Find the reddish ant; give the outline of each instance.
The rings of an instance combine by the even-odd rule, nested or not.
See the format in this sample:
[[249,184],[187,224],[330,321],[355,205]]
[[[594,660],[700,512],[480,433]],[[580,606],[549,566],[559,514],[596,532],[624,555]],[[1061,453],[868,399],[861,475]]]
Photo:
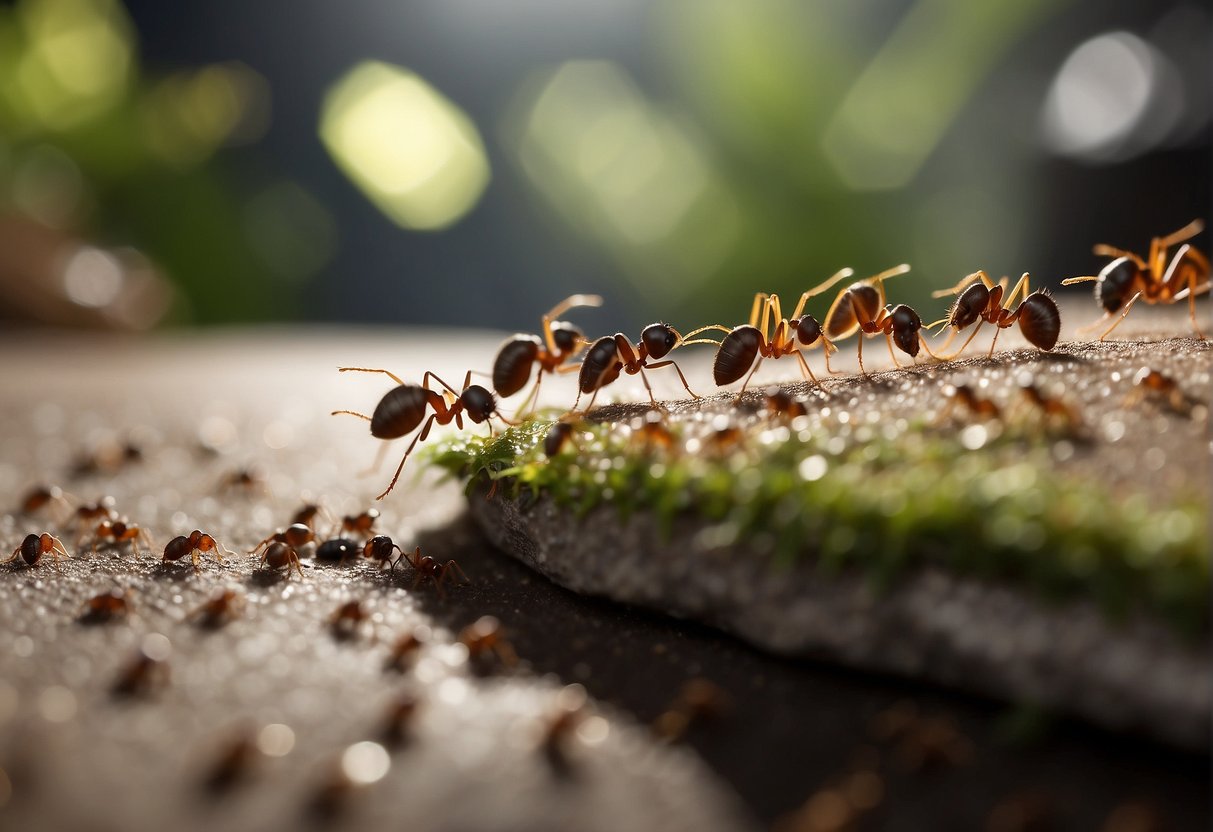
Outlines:
[[[983,269],[967,276],[950,289],[935,292],[932,296],[938,298],[953,294],[958,295],[948,316],[944,321],[953,330],[943,348],[947,347],[955,335],[972,324],[978,324],[960,349],[944,360],[952,360],[962,354],[985,323],[995,324],[996,329],[987,356],[992,357],[999,333],[1018,322],[1023,335],[1030,343],[1043,351],[1052,350],[1058,339],[1061,324],[1059,310],[1053,298],[1044,290],[1029,293],[1029,274],[1025,272],[1003,301],[1007,281],[1005,277],[995,285]],[[1012,312],[1011,307],[1022,291],[1023,299]]]
[[655,411],[651,411],[633,420],[630,425],[632,442],[641,446],[646,453],[653,453],[659,450],[664,451],[670,451],[676,446],[677,440],[676,436],[665,423],[661,414]]
[[395,641],[385,662],[385,670],[403,671],[407,665],[415,656],[428,639],[428,630],[421,628],[416,628],[412,632],[402,635]]
[[819,384],[801,350],[819,345],[824,349],[827,371],[833,373],[828,364],[830,352],[837,349],[826,336],[817,320],[811,315],[801,315],[807,300],[853,274],[853,269],[844,268],[816,288],[803,293],[790,319],[783,317],[778,295],[762,293],[755,294],[748,325],[740,325],[727,332],[720,344],[713,366],[714,379],[719,386],[730,384],[749,372],[738,394],[739,399],[764,359],[796,355],[805,378]]
[[380,736],[385,744],[390,747],[397,747],[403,744],[407,739],[410,726],[414,719],[419,703],[416,697],[409,693],[401,693],[394,698],[387,707],[380,732]]
[[1072,433],[1079,433],[1083,427],[1082,417],[1074,407],[1059,398],[1049,396],[1033,383],[1027,383],[1022,386],[1022,392],[1027,403],[1035,408],[1047,422],[1055,423],[1067,432]]
[[[902,264],[854,283],[838,294],[827,313],[824,324],[824,335],[836,342],[857,332],[861,333],[857,347],[860,372],[867,375],[862,359],[863,336],[882,334],[886,337],[889,352],[895,366],[900,365],[893,349],[894,345],[913,358],[917,356],[921,344],[929,356],[934,356],[921,333],[922,323],[918,313],[906,304],[886,305],[884,281],[911,271],[909,265]],[[847,275],[844,270],[806,293],[809,298],[825,291]]]
[[998,405],[990,399],[981,396],[971,387],[965,384],[961,384],[954,387],[948,397],[947,403],[940,409],[936,421],[942,423],[949,418],[957,407],[962,407],[970,414],[979,419],[1001,419],[1002,412]]
[[98,447],[91,452],[79,458],[72,466],[72,475],[77,478],[90,476],[100,473],[114,473],[126,465],[141,462],[143,458],[143,452],[139,446],[128,440],[124,443],[108,442]]
[[561,373],[575,371],[578,365],[568,363],[586,342],[582,332],[568,323],[552,320],[572,307],[597,307],[603,305],[600,295],[578,295],[569,296],[542,317],[543,338],[527,334],[514,335],[502,344],[495,359],[492,374],[493,389],[503,398],[511,396],[523,388],[530,379],[532,365],[538,364],[539,369],[534,386],[517,412],[522,413],[528,404],[537,396],[544,373]]
[[474,660],[486,656],[491,653],[496,655],[506,666],[514,666],[517,662],[517,656],[512,646],[505,638],[504,631],[496,617],[486,615],[467,626],[460,633],[458,641],[467,648],[469,658]]
[[324,513],[323,507],[317,504],[305,503],[294,514],[291,519],[290,525],[302,525],[312,528],[314,520],[320,515]]
[[329,620],[330,627],[335,637],[344,640],[354,638],[357,634],[358,626],[368,618],[367,612],[358,600],[351,600],[341,605],[332,615]]
[[[482,386],[471,384],[471,372],[467,372],[461,392],[457,391],[432,372],[425,372],[421,385],[407,384],[389,370],[351,367],[341,367],[340,372],[357,372],[380,373],[386,375],[399,384],[380,399],[372,416],[348,410],[333,411],[331,415],[344,414],[352,415],[370,422],[371,435],[377,438],[387,440],[403,437],[414,430],[425,420],[423,427],[413,439],[401,460],[389,485],[376,499],[381,500],[394,488],[406,461],[416,444],[427,437],[434,423],[445,425],[453,421],[459,429],[463,428],[462,415],[465,411],[472,422],[478,424],[486,422],[494,415],[507,424],[515,424],[498,412],[493,394]],[[441,393],[428,388],[426,384],[431,378],[446,389]],[[434,412],[426,419],[426,414],[431,408]]]
[[587,351],[581,365],[579,376],[579,392],[573,406],[575,411],[582,394],[593,394],[586,411],[590,410],[599,391],[617,379],[622,371],[632,375],[639,374],[654,406],[657,402],[644,371],[672,365],[687,392],[695,399],[702,398],[690,388],[681,368],[671,359],[649,364],[649,359],[662,359],[676,348],[695,343],[718,343],[709,339],[694,339],[694,336],[709,329],[725,329],[718,325],[702,327],[684,336],[667,323],[659,322],[645,327],[638,342],[632,346],[626,335],[619,333],[613,336],[604,336],[595,341]]
[[141,542],[150,550],[154,550],[155,544],[146,530],[125,520],[104,520],[95,528],[92,550],[96,552],[100,544],[105,543],[112,548],[116,548],[124,543],[129,544],[132,552],[138,555],[137,544]]
[[[384,566],[388,566],[394,571],[396,560],[392,560],[392,551],[400,552],[401,557],[407,557],[402,549],[387,535],[377,535],[366,542],[362,551],[363,555],[368,559],[379,562],[381,570]],[[420,556],[420,547],[414,552],[414,557]]]
[[94,596],[85,602],[78,619],[84,623],[104,623],[119,617],[129,616],[133,609],[133,604],[129,599],[128,593],[124,590],[118,589],[112,589]]
[[[120,672],[113,686],[113,693],[123,696],[145,695],[156,688],[169,684],[170,679],[170,670],[167,662],[168,648],[167,640],[162,636],[148,636],[135,656]],[[148,644],[153,638],[163,642],[164,646]]]
[[795,398],[782,387],[772,386],[765,391],[764,401],[768,414],[773,417],[782,417],[790,420],[807,415],[807,410],[803,401]]
[[31,532],[24,539],[20,545],[15,548],[10,558],[4,561],[5,564],[21,559],[30,567],[35,566],[40,560],[42,556],[48,554],[52,556],[54,566],[58,571],[60,558],[71,558],[61,541],[48,533],[36,534]]
[[73,518],[82,538],[90,523],[106,520],[113,521],[118,520],[118,514],[115,508],[115,499],[110,496],[105,496],[91,504],[80,504],[73,513]]
[[224,792],[246,777],[260,753],[254,740],[246,731],[236,736],[229,738],[218,754],[204,780],[205,787],[212,792]]
[[162,562],[176,561],[188,555],[192,558],[194,572],[200,571],[199,562],[201,554],[212,553],[219,562],[223,561],[220,549],[235,558],[237,554],[219,544],[211,535],[196,529],[188,536],[177,536],[170,541],[164,549]]
[[50,504],[61,510],[69,510],[70,504],[60,487],[43,485],[31,488],[22,498],[20,506],[17,513],[24,515],[34,514]]
[[1103,317],[1081,329],[1080,333],[1096,328],[1120,312],[1118,319],[1099,336],[1102,341],[1122,322],[1139,298],[1150,304],[1168,304],[1177,302],[1187,295],[1193,329],[1198,338],[1205,338],[1197,322],[1195,303],[1196,297],[1209,291],[1210,263],[1205,255],[1189,244],[1181,246],[1167,264],[1167,249],[1191,238],[1203,231],[1203,221],[1196,219],[1181,229],[1167,236],[1153,238],[1148,258],[1144,260],[1134,253],[1103,244],[1094,246],[1094,254],[1115,258],[1104,267],[1098,275],[1074,277],[1062,281],[1063,286],[1095,280],[1095,300],[1106,310]]
[[1135,374],[1133,381],[1134,389],[1124,400],[1124,407],[1133,406],[1147,397],[1165,404],[1175,413],[1186,416],[1191,415],[1198,402],[1192,397],[1185,393],[1176,381],[1160,372],[1147,368],[1143,368]]
[[292,567],[297,571],[300,577],[304,577],[297,552],[291,544],[281,541],[275,541],[266,548],[262,556],[261,562],[267,569],[276,571],[285,568],[288,579]]
[[259,471],[246,467],[237,469],[225,475],[220,481],[218,489],[222,494],[234,490],[238,490],[247,494],[256,491],[268,491],[263,475]]
[[456,561],[452,560],[441,563],[428,556],[422,556],[419,545],[411,554],[402,552],[402,556],[416,572],[412,588],[416,589],[423,580],[428,579],[432,580],[440,597],[446,597],[442,585],[444,580],[448,574],[453,574],[464,583],[471,582]]
[[243,594],[231,589],[223,589],[191,612],[189,617],[198,621],[202,626],[214,628],[234,619],[244,608],[246,600]]
[[249,554],[255,554],[263,547],[276,543],[284,543],[294,548],[299,548],[316,541],[316,536],[312,529],[302,524],[293,524],[285,529],[281,529],[260,542]]
[[372,508],[355,515],[347,515],[342,518],[341,525],[341,531],[368,537],[372,536],[374,524],[381,514],[378,510]]

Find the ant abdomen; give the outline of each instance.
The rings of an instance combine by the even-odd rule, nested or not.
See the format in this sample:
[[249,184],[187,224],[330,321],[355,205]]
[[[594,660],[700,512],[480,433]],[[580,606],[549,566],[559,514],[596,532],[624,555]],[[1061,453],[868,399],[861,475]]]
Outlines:
[[975,282],[962,292],[954,303],[949,319],[949,325],[963,329],[976,322],[989,305],[990,289],[981,282]]
[[377,405],[372,415],[370,428],[372,436],[382,439],[394,439],[399,438],[413,431],[423,420],[429,400],[426,389],[418,385],[405,384],[397,387],[387,393]]
[[[492,385],[499,395],[507,397],[521,390],[530,379],[532,366],[539,354],[542,344],[542,340],[533,335],[517,334],[504,343],[497,354],[492,371]],[[560,347],[560,341],[558,337],[556,342]],[[553,329],[554,338],[557,331]]]
[[1023,302],[1020,315],[1020,328],[1025,338],[1036,347],[1046,351],[1051,350],[1058,341],[1061,324],[1059,310],[1053,298],[1044,291],[1032,292]]
[[585,355],[579,375],[579,387],[582,394],[589,394],[613,381],[618,375],[621,363],[618,359],[618,350],[615,338],[611,336],[603,336],[593,343]]
[[1120,257],[1111,262],[1101,270],[1095,289],[1095,299],[1109,314],[1118,311],[1127,301],[1138,278],[1139,269],[1129,257]]
[[754,326],[742,325],[736,327],[726,334],[721,342],[714,360],[713,371],[715,383],[719,386],[727,385],[741,378],[751,367],[763,342],[762,333]]

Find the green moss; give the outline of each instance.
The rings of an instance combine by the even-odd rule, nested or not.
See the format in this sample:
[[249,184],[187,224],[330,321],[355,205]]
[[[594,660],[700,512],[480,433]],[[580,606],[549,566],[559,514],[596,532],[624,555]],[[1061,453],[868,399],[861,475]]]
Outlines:
[[624,520],[638,510],[653,512],[667,532],[680,514],[698,514],[721,539],[751,539],[768,545],[777,564],[812,556],[823,570],[863,569],[878,585],[888,586],[909,568],[931,563],[965,575],[1025,584],[1047,599],[1091,598],[1114,618],[1145,608],[1190,634],[1208,629],[1209,543],[1205,506],[1196,500],[1161,512],[1142,501],[1110,493],[1099,483],[1056,472],[1047,443],[1025,442],[1022,437],[996,437],[978,450],[965,449],[955,437],[912,424],[891,437],[873,431],[808,432],[755,421],[738,444],[716,450],[713,431],[691,425],[676,427],[675,451],[647,446],[626,425],[580,424],[574,443],[549,460],[543,452],[543,439],[552,423],[535,419],[490,439],[462,435],[432,449],[431,460],[473,486],[493,479],[518,499],[542,493],[580,514],[604,503],[614,505]]

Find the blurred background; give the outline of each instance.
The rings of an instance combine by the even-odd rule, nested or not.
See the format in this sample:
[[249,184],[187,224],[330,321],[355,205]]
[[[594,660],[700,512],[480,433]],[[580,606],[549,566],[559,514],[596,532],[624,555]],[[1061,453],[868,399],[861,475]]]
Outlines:
[[8,324],[131,329],[261,322],[353,322],[535,329],[542,311],[572,292],[601,292],[608,306],[569,314],[593,334],[665,319],[681,328],[743,322],[757,289],[794,297],[846,264],[865,275],[906,260],[915,271],[889,289],[932,321],[946,306],[928,295],[978,267],[997,275],[1030,271],[1038,287],[1101,268],[1090,246],[1103,241],[1137,251],[1210,209],[1210,4],[1176,0],[856,0],[842,4],[791,0],[437,0],[433,2],[292,0],[18,0],[0,3],[0,316]]

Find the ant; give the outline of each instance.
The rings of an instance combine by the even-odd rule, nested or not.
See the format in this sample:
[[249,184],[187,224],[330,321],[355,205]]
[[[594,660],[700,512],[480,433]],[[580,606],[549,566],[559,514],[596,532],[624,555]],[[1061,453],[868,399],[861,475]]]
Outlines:
[[90,523],[107,520],[114,521],[118,519],[118,514],[115,508],[115,499],[111,496],[105,496],[91,504],[82,504],[75,509],[72,516],[82,538]]
[[248,776],[249,772],[259,755],[259,750],[253,738],[245,731],[236,736],[229,738],[219,752],[203,782],[206,789],[213,792],[221,792],[226,791]]
[[47,533],[38,534],[30,533],[25,537],[20,545],[14,549],[10,558],[4,561],[5,564],[21,559],[30,567],[35,566],[40,560],[43,555],[51,555],[56,569],[60,570],[59,563],[60,558],[70,558],[70,554],[59,539]]
[[1136,404],[1147,397],[1166,404],[1173,412],[1186,416],[1190,415],[1198,402],[1183,391],[1174,379],[1158,371],[1147,368],[1143,368],[1135,374],[1133,381],[1134,389],[1125,399],[1123,406],[1128,407]]
[[645,452],[651,454],[659,450],[668,451],[675,447],[677,440],[676,436],[665,423],[660,413],[653,411],[649,411],[642,416],[634,419],[630,425],[632,442],[641,445]]
[[200,554],[213,553],[219,562],[224,562],[220,550],[233,557],[237,554],[219,544],[211,535],[196,529],[188,536],[177,536],[170,541],[164,549],[162,562],[177,561],[187,555],[191,556],[195,572],[200,571],[199,562]]
[[300,577],[304,577],[297,552],[291,544],[281,541],[275,541],[266,548],[262,556],[261,562],[266,568],[274,571],[285,568],[288,579],[292,567],[297,571]]
[[234,490],[238,490],[247,494],[256,491],[268,491],[264,477],[260,472],[247,467],[237,469],[227,474],[220,480],[218,489],[222,494]]
[[853,269],[844,268],[816,288],[803,293],[790,319],[783,317],[778,295],[762,293],[755,294],[748,325],[740,325],[728,332],[722,340],[714,361],[713,372],[718,387],[732,383],[750,370],[738,394],[739,399],[764,359],[796,355],[805,378],[819,384],[801,351],[821,344],[825,353],[827,371],[833,373],[829,366],[829,354],[837,349],[825,335],[819,322],[811,315],[801,315],[808,299],[826,290],[835,283],[852,275]]
[[464,628],[457,640],[467,648],[469,659],[475,660],[494,653],[507,667],[517,664],[517,656],[511,644],[505,639],[504,631],[496,617],[485,615]]
[[1045,420],[1059,424],[1067,432],[1076,434],[1081,431],[1083,424],[1082,417],[1076,409],[1059,398],[1049,396],[1034,384],[1029,382],[1023,385],[1021,389],[1025,400],[1037,409]]
[[317,504],[309,503],[305,503],[299,508],[291,518],[290,525],[303,525],[311,528],[315,519],[320,515],[325,513],[323,507]]
[[[893,349],[894,345],[913,358],[917,356],[920,345],[935,359],[921,332],[922,324],[919,314],[906,304],[887,305],[883,281],[910,272],[909,264],[902,264],[854,283],[839,293],[827,313],[824,324],[824,337],[839,341],[857,332],[861,333],[857,346],[860,370],[863,375],[867,375],[862,359],[863,335],[883,334],[886,338],[890,355],[896,368],[900,365]],[[844,269],[805,294],[810,297],[820,294],[849,275]]]
[[671,359],[649,364],[649,359],[662,359],[676,348],[695,343],[718,343],[709,339],[694,339],[695,335],[710,329],[725,329],[718,325],[702,327],[684,336],[667,323],[659,322],[645,327],[638,342],[632,346],[626,335],[619,333],[613,336],[604,336],[595,341],[587,351],[581,365],[579,376],[579,392],[572,409],[576,410],[582,394],[592,394],[586,413],[590,410],[599,391],[617,379],[622,371],[632,376],[639,373],[654,407],[657,403],[644,369],[655,369],[669,365],[673,366],[687,392],[695,399],[702,398],[690,388],[680,367]]
[[[166,638],[159,635],[147,637],[132,660],[126,664],[119,674],[112,688],[114,694],[122,696],[135,696],[148,694],[156,688],[167,685],[170,681],[170,670],[167,659],[170,647]],[[149,643],[154,639],[163,643],[163,647]]]
[[31,488],[22,498],[17,514],[29,515],[37,512],[49,505],[53,505],[59,509],[66,510],[70,508],[69,502],[61,488],[51,485],[44,485]]
[[731,707],[731,701],[727,694],[716,684],[702,678],[693,678],[686,682],[669,707],[654,720],[653,730],[656,735],[668,742],[672,742],[683,737],[693,722],[706,719],[716,719],[728,712]]
[[196,620],[204,627],[215,628],[234,619],[244,608],[246,600],[243,594],[231,589],[223,589],[191,612],[189,617]]
[[322,543],[316,549],[315,556],[317,560],[343,563],[347,560],[358,556],[362,548],[359,544],[352,540],[345,538],[333,538]]
[[782,417],[790,420],[807,415],[807,410],[803,401],[795,398],[783,388],[778,386],[771,386],[764,392],[764,401],[768,414],[773,417]]
[[545,457],[551,458],[557,456],[568,442],[572,441],[574,429],[573,423],[565,421],[559,421],[552,424],[544,438],[543,443]]
[[428,631],[421,628],[416,628],[412,632],[402,635],[395,641],[385,662],[385,670],[403,671],[408,663],[413,659],[428,639],[427,635]]
[[142,449],[129,440],[123,443],[108,442],[77,459],[72,468],[73,477],[80,478],[101,473],[114,473],[126,465],[141,462],[144,457]]
[[1002,412],[998,405],[990,399],[981,396],[970,386],[966,384],[955,385],[948,396],[948,400],[937,416],[936,421],[942,423],[949,417],[957,407],[962,407],[973,416],[979,419],[991,419],[998,420],[1002,418]]
[[[405,552],[388,535],[376,535],[367,541],[362,550],[363,556],[371,560],[378,561],[381,569],[385,566],[389,566],[394,571],[395,566],[399,559],[392,560],[392,551],[399,551],[401,556],[407,559]],[[414,559],[420,557],[420,547],[417,547],[413,555]]]
[[411,555],[402,551],[402,556],[417,573],[412,588],[416,589],[422,581],[428,578],[433,581],[437,592],[440,597],[446,597],[442,585],[447,574],[454,574],[464,583],[470,583],[470,580],[456,561],[452,560],[441,563],[428,556],[422,556],[419,545]]
[[389,704],[386,710],[379,736],[388,747],[400,747],[408,738],[409,728],[413,721],[419,705],[417,698],[409,693],[400,693]]
[[259,543],[249,554],[255,554],[263,547],[276,543],[285,543],[294,548],[299,548],[316,541],[316,536],[312,529],[302,523],[296,523],[271,535]]
[[359,600],[351,600],[341,605],[332,615],[329,620],[329,624],[334,636],[338,639],[345,640],[354,638],[357,634],[358,627],[369,616]]
[[530,379],[532,365],[538,364],[539,368],[534,385],[517,412],[522,413],[537,396],[544,373],[563,373],[577,370],[577,365],[568,363],[586,342],[582,332],[570,324],[552,319],[573,307],[600,307],[603,301],[599,295],[577,295],[569,296],[542,317],[543,338],[527,334],[516,334],[502,344],[494,361],[492,376],[493,389],[503,398],[511,396],[523,388]]
[[[951,360],[963,353],[985,323],[995,324],[996,330],[986,357],[992,357],[1000,330],[1012,327],[1017,321],[1025,339],[1042,351],[1051,351],[1057,342],[1061,325],[1059,309],[1053,299],[1045,289],[1030,293],[1029,274],[1025,272],[1003,301],[1003,297],[1007,283],[1006,277],[994,284],[983,269],[966,276],[951,289],[934,292],[932,297],[938,298],[953,294],[958,295],[945,322],[953,330],[945,344],[944,349],[956,334],[973,324],[978,324],[959,350],[944,360]],[[1023,299],[1012,312],[1011,306],[1022,292]]]
[[1096,245],[1093,250],[1096,255],[1115,258],[1097,274],[1063,279],[1062,286],[1095,280],[1095,300],[1106,310],[1103,317],[1081,329],[1080,333],[1096,328],[1120,312],[1118,319],[1102,333],[1099,340],[1103,340],[1122,322],[1139,298],[1150,304],[1173,304],[1187,295],[1193,329],[1199,339],[1205,338],[1197,322],[1195,303],[1196,296],[1209,291],[1210,263],[1205,255],[1189,244],[1182,245],[1167,264],[1167,249],[1199,234],[1205,225],[1197,219],[1168,236],[1153,238],[1146,260],[1131,252],[1103,244]]
[[374,524],[381,514],[378,510],[372,508],[355,515],[347,515],[342,518],[341,525],[341,531],[368,537],[372,536]]
[[587,713],[584,690],[578,685],[570,685],[561,692],[555,714],[549,717],[540,744],[540,748],[547,762],[555,774],[564,777],[570,776],[573,772],[573,762],[570,758],[568,745],[571,736],[586,718]]
[[[352,415],[370,422],[371,435],[377,438],[387,440],[403,437],[414,430],[425,420],[423,427],[413,439],[401,460],[389,485],[375,500],[381,500],[395,487],[405,463],[416,444],[427,437],[434,422],[444,426],[454,420],[459,430],[463,428],[462,414],[466,411],[469,419],[476,424],[486,422],[494,415],[507,424],[515,424],[498,412],[493,394],[482,386],[471,384],[471,372],[467,372],[461,392],[457,391],[432,372],[425,372],[421,385],[408,384],[388,370],[352,367],[341,367],[340,372],[357,372],[382,373],[399,384],[382,397],[372,416],[348,410],[333,411],[332,415],[344,414]],[[425,386],[431,377],[446,390],[440,393]],[[425,418],[428,409],[434,410],[429,419]]]
[[155,544],[146,530],[125,520],[107,520],[102,521],[95,529],[92,547],[93,553],[97,551],[99,545],[104,541],[112,548],[116,548],[124,543],[129,544],[133,553],[138,554],[136,547],[139,542],[144,543],[149,550],[154,550]]
[[133,609],[133,604],[129,599],[128,593],[124,590],[118,589],[112,589],[94,596],[84,603],[78,619],[83,623],[104,623],[119,617],[129,616]]

